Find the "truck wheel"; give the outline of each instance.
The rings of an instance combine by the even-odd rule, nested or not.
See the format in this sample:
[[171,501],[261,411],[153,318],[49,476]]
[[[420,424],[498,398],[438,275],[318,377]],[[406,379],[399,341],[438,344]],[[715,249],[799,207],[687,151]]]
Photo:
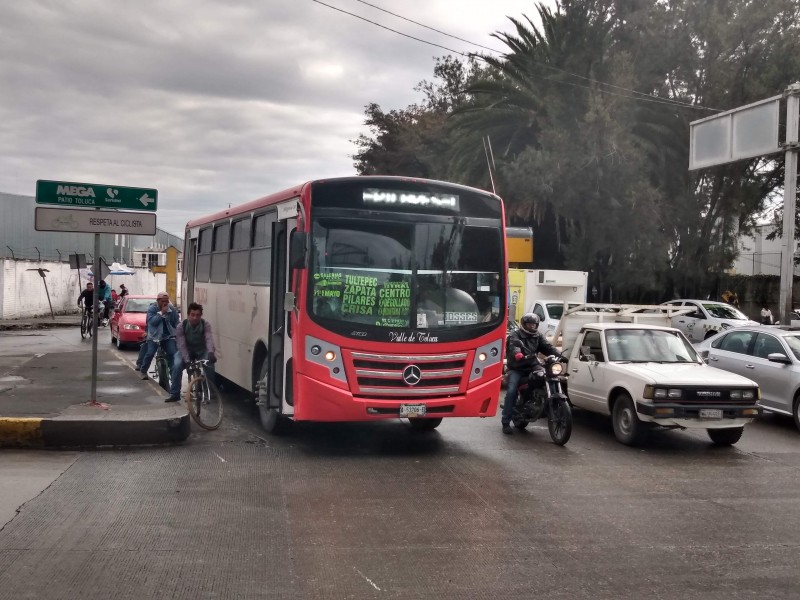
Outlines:
[[729,446],[734,444],[739,441],[743,433],[744,427],[733,427],[735,428],[713,429],[707,429],[707,432],[710,438],[715,445],[724,446]]
[[641,442],[644,435],[644,424],[640,421],[636,412],[634,404],[630,396],[626,392],[618,395],[613,407],[612,417],[613,429],[617,440],[625,445],[634,446]]

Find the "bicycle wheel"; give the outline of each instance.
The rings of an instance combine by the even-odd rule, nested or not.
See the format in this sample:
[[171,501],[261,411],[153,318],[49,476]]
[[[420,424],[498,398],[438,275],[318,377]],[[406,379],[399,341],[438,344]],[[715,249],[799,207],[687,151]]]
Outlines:
[[85,339],[87,335],[88,325],[88,317],[85,311],[81,318],[80,329],[82,339]]
[[167,362],[165,358],[161,357],[157,358],[156,367],[156,374],[159,384],[165,391],[170,392],[170,370]]
[[194,421],[202,428],[208,430],[213,430],[220,426],[223,415],[222,399],[219,390],[211,380],[200,374],[190,380],[186,396],[188,410]]

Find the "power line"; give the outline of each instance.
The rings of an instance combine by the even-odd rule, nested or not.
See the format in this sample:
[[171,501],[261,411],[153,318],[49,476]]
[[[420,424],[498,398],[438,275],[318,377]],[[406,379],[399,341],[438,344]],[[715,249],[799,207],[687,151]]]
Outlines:
[[442,45],[438,44],[412,36],[388,27],[359,15],[336,7],[325,3],[320,0],[311,0],[314,2],[332,9],[359,19],[376,26],[397,34],[411,39],[420,42],[443,49],[468,58],[470,55],[447,47]]
[[[711,108],[667,98],[663,98],[621,86],[604,82],[572,72],[538,61],[534,61],[538,66],[597,84],[624,91],[642,97],[642,99],[700,110],[721,112],[721,109]],[[356,0],[356,1],[398,18],[448,37],[489,51],[503,56],[505,53],[495,49],[448,33],[412,19],[405,17],[364,0]],[[440,47],[464,56],[475,56],[482,59],[484,58],[473,53],[467,54],[453,50],[396,31],[355,14],[325,4],[325,5],[345,13],[412,39]],[[629,97],[621,94],[616,94],[603,90],[598,91],[622,97]],[[559,81],[548,78],[544,78],[549,81]],[[561,82],[570,85],[578,85],[565,82]],[[312,0],[319,3],[324,4],[318,0]],[[585,86],[576,86],[589,89]]]

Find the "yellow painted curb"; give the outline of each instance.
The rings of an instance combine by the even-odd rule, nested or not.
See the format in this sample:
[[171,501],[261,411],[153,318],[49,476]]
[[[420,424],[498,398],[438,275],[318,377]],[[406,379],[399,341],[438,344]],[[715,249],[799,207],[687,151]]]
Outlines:
[[42,441],[41,428],[42,418],[8,418],[0,417],[0,446],[19,446],[40,445]]

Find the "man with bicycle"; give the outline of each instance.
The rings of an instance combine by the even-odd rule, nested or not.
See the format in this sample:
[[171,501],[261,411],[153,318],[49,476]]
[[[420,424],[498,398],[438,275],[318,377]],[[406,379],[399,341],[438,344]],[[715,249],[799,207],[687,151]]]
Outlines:
[[86,287],[81,293],[78,298],[77,304],[80,308],[83,301],[83,309],[86,311],[91,311],[93,307],[94,299],[94,286],[92,282],[87,282]]
[[188,307],[188,318],[177,325],[176,332],[176,341],[178,349],[171,371],[171,384],[170,395],[164,402],[176,402],[180,400],[182,373],[186,364],[193,360],[208,360],[206,367],[206,375],[209,379],[214,377],[213,363],[216,362],[215,349],[210,322],[202,318],[203,305],[193,302]]
[[149,307],[146,318],[147,341],[145,342],[147,348],[140,365],[141,378],[144,380],[148,379],[148,370],[160,344],[166,354],[169,368],[172,369],[177,351],[176,338],[176,329],[179,323],[179,317],[178,312],[170,302],[169,295],[163,291],[158,293],[156,302]]

